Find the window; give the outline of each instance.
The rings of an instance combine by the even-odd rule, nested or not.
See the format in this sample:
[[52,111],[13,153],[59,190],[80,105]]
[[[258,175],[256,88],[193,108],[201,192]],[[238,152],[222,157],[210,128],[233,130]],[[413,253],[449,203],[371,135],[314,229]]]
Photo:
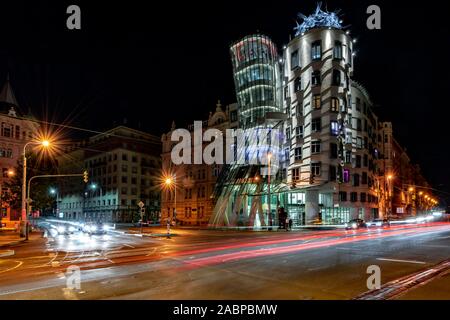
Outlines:
[[317,86],[321,84],[321,75],[319,70],[315,70],[317,71],[313,71],[311,75],[311,82],[312,86]]
[[366,154],[364,154],[363,159],[363,166],[366,167],[368,166],[368,155]]
[[338,112],[339,110],[339,99],[334,97],[332,99],[331,97],[330,106],[330,111],[334,112]]
[[334,182],[332,181],[336,181],[336,176],[337,178],[336,173],[337,173],[336,168],[337,167],[330,165],[329,167],[329,181]]
[[302,116],[303,114],[303,107],[301,103],[300,103],[296,106],[296,110],[297,116]]
[[315,94],[313,97],[313,108],[316,109],[320,109],[321,107],[321,95],[319,94]]
[[317,141],[312,141],[311,144],[311,153],[320,153],[321,149],[321,142],[316,140]]
[[357,141],[356,145],[357,143],[357,148],[361,149],[362,147],[362,138],[361,137],[357,137]]
[[362,192],[360,195],[360,202],[366,202],[366,193]]
[[124,161],[128,161],[128,157],[127,154],[122,154],[122,160]]
[[342,59],[342,43],[338,41],[335,41],[335,45],[333,49],[333,58],[336,59]]
[[300,168],[294,168],[296,169],[292,169],[292,179],[293,181],[297,181],[300,180]]
[[296,137],[298,138],[302,138],[303,136],[303,126],[299,125],[301,126],[297,126],[295,130],[296,130]]
[[312,132],[317,132],[321,131],[321,118],[313,118],[311,124],[311,128]]
[[360,98],[357,97],[356,100],[356,109],[357,111],[361,111],[361,102]]
[[353,173],[353,181],[352,185],[355,186],[359,186],[360,184],[360,178],[359,174],[355,173],[354,175]]
[[311,49],[311,56],[312,60],[317,60],[321,59],[321,53],[322,55],[321,46],[321,41],[317,41],[313,43],[312,42]]
[[299,67],[299,55],[298,50],[296,50],[291,53],[291,69],[293,69]]
[[132,184],[136,185],[137,183],[137,178],[136,177],[132,177],[131,180],[131,184]]
[[356,159],[355,164],[356,168],[361,168],[361,157],[360,155],[356,155]]
[[297,92],[301,90],[301,77],[296,77],[294,81],[294,91]]
[[339,126],[337,121],[330,121],[330,131],[331,135],[336,136],[340,135],[339,134]]
[[16,125],[15,128],[15,137],[16,139],[20,139],[20,131],[21,131],[19,126]]
[[339,201],[347,201],[347,192],[343,191],[340,191],[339,194]]
[[338,70],[333,70],[333,78],[332,80],[333,86],[340,86],[341,84],[341,72]]
[[314,176],[319,176],[321,173],[321,163],[319,162],[315,162],[317,163],[312,163],[311,166],[311,174],[316,175]]
[[290,135],[291,130],[289,126],[287,129],[286,127],[286,141],[289,141],[291,137],[291,133]]
[[348,183],[350,180],[350,173],[349,169],[344,169],[343,173],[343,177],[344,183]]
[[125,187],[122,187],[121,189],[121,193],[122,195],[126,195],[128,191],[129,190]]
[[356,119],[356,130],[358,131],[362,131],[362,124],[361,119]]
[[131,188],[131,194],[133,195],[137,195],[137,188]]
[[138,170],[137,171],[137,167],[132,167],[132,173],[137,174]]
[[351,192],[350,195],[350,201],[353,202],[357,202],[357,192]]
[[330,143],[330,158],[335,159],[338,157],[338,148],[336,143]]
[[345,163],[349,164],[350,162],[351,164],[351,152],[350,150],[346,150],[345,153]]
[[288,99],[290,97],[289,92],[289,86],[286,86],[284,89],[284,93],[285,99]]
[[363,172],[361,178],[361,184],[367,184],[368,182],[368,177],[367,172]]
[[301,160],[302,158],[302,148],[300,147],[296,147],[295,150],[295,158],[296,162],[297,160]]
[[128,178],[127,176],[122,176],[121,181],[123,183],[127,183],[128,181],[127,177]]
[[124,173],[128,172],[128,166],[126,165],[122,165],[122,172],[126,172]]

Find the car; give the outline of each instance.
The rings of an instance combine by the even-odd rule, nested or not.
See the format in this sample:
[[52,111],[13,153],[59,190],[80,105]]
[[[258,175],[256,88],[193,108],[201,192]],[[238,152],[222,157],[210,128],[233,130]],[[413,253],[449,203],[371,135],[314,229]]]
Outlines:
[[366,224],[368,228],[375,227],[390,227],[390,221],[387,219],[373,219],[373,220],[366,223]]
[[353,219],[346,223],[345,224],[345,229],[347,230],[354,229],[352,230],[363,228],[367,228],[367,225],[364,220],[360,219]]
[[76,228],[74,226],[70,225],[69,226],[63,225],[59,225],[57,226],[53,226],[53,227],[56,231],[58,235],[68,235],[73,234],[76,230]]
[[100,224],[85,224],[83,227],[82,231],[89,234],[90,235],[97,235],[106,234],[108,229],[104,224],[98,223]]

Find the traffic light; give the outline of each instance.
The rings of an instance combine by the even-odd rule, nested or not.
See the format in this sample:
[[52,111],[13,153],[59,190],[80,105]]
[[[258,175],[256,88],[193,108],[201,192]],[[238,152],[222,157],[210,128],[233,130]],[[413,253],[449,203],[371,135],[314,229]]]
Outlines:
[[88,172],[86,169],[83,173],[83,181],[86,183],[88,183],[89,179]]
[[309,183],[312,184],[314,184],[314,179],[315,175],[313,174],[311,174],[309,179]]

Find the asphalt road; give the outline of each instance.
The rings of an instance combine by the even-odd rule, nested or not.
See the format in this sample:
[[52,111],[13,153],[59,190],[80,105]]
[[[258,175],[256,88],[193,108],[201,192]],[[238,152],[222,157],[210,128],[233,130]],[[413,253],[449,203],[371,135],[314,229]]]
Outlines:
[[[430,223],[419,225],[404,225],[381,229],[276,232],[251,232],[196,230],[174,230],[178,235],[168,239],[164,237],[142,237],[110,231],[107,235],[89,236],[80,232],[70,235],[48,237],[14,246],[16,254],[10,257],[0,258],[0,299],[351,299],[367,291],[367,266],[378,265],[381,271],[381,283],[385,284],[428,268],[450,258],[450,224]],[[450,287],[438,284],[445,279],[437,277],[429,283],[439,290],[412,289],[405,294],[405,298],[430,299],[450,299]],[[71,278],[68,268],[79,267],[81,277],[80,288],[68,289],[67,283]]]

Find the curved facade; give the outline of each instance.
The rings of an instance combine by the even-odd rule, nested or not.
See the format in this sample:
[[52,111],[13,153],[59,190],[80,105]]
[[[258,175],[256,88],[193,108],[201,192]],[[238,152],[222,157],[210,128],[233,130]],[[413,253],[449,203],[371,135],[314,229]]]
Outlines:
[[340,29],[326,28],[315,28],[293,39],[287,46],[284,53],[284,75],[286,80],[284,90],[284,107],[289,119],[285,126],[286,134],[286,146],[289,151],[289,167],[287,175],[287,183],[296,188],[307,188],[299,200],[304,206],[297,208],[293,207],[291,211],[297,212],[307,220],[317,218],[320,210],[319,203],[324,207],[333,207],[336,182],[343,179],[344,146],[351,126],[351,117],[348,112],[351,105],[351,78],[353,70],[352,55],[352,40],[346,32]]
[[279,58],[275,44],[266,36],[257,34],[247,36],[232,45],[230,49],[232,61],[235,86],[239,109],[240,123],[240,128],[247,128],[256,126],[259,119],[264,118],[267,112],[280,112],[282,109],[282,103]]

